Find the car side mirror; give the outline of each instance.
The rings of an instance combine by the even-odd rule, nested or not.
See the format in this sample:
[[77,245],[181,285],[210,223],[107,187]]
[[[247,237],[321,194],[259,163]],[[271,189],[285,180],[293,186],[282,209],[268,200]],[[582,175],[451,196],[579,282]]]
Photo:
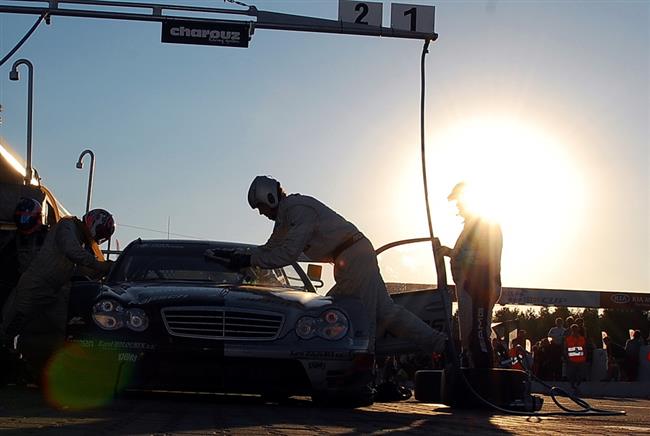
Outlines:
[[307,274],[308,278],[312,281],[317,281],[315,282],[321,281],[322,271],[322,267],[321,265],[309,264],[307,268]]

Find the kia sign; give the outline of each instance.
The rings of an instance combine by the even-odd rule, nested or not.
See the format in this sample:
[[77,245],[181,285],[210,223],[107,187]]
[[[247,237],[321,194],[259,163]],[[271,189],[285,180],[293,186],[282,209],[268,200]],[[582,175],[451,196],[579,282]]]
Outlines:
[[629,309],[646,310],[650,309],[650,294],[626,292],[600,292],[601,299],[600,303],[600,307],[614,309]]
[[249,23],[225,23],[185,20],[166,20],[162,24],[161,42],[166,43],[205,45],[235,47],[240,47],[244,48],[248,47],[250,36],[250,27]]

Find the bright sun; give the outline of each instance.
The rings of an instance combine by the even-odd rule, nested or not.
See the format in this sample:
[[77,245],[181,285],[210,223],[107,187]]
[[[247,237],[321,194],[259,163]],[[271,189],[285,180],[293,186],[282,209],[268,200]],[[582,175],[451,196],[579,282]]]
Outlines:
[[[534,267],[544,269],[544,259],[571,243],[584,214],[584,183],[579,167],[568,151],[569,147],[558,138],[547,132],[519,120],[503,117],[468,119],[452,125],[447,130],[435,132],[427,141],[427,165],[429,176],[429,195],[435,232],[446,245],[453,244],[459,233],[463,222],[456,216],[454,204],[447,202],[447,196],[456,182],[465,181],[472,188],[467,194],[469,206],[482,215],[499,222],[504,231],[504,256],[513,270],[521,273]],[[421,184],[421,171],[414,159],[403,170],[402,186],[397,186],[395,192],[396,218],[412,237],[426,235],[426,217],[424,213],[422,191],[414,188]]]
[[[446,164],[444,169],[436,171],[436,180],[449,180],[448,191],[458,181],[465,180],[470,187],[467,193],[468,206],[482,215],[501,223],[506,234],[521,236],[526,235],[526,240],[537,239],[531,232],[544,235],[537,248],[543,249],[549,243],[566,234],[572,226],[576,225],[581,214],[582,190],[579,172],[566,151],[566,145],[545,132],[515,120],[505,119],[475,119],[459,123],[432,140],[432,148]],[[516,244],[516,238],[507,238]]]

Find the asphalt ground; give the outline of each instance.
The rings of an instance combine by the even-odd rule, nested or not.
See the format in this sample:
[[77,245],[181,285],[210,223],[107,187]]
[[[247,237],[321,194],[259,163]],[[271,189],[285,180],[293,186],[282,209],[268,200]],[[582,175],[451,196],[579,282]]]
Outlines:
[[[120,434],[143,435],[285,435],[340,434],[447,434],[451,435],[482,434],[650,434],[650,400],[626,399],[608,399],[588,400],[595,407],[627,411],[627,416],[609,417],[582,416],[578,417],[520,417],[474,410],[453,410],[443,405],[425,404],[413,400],[391,403],[376,403],[369,407],[350,409],[315,406],[308,398],[294,397],[280,404],[263,402],[260,397],[248,396],[201,394],[139,393],[122,397],[105,406],[86,410],[75,410],[63,407],[52,407],[40,392],[31,388],[7,387],[0,389],[0,434],[5,435],[113,435]],[[558,411],[550,398],[546,397],[543,411]]]

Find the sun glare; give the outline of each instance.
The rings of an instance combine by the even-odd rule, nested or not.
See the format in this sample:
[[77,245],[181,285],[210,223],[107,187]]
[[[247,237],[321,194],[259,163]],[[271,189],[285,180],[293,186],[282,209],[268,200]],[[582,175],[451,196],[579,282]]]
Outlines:
[[[455,125],[432,141],[433,153],[437,153],[437,160],[446,162],[444,168],[437,168],[435,177],[437,181],[448,181],[447,195],[455,183],[462,180],[468,183],[467,205],[481,215],[500,222],[506,235],[526,236],[526,241],[535,240],[541,249],[565,235],[572,226],[576,225],[581,215],[582,183],[578,169],[568,154],[566,145],[545,132],[515,120],[503,119],[474,119]],[[544,235],[541,239],[535,235]],[[508,238],[512,242],[517,240]]]
[[[562,142],[559,136],[516,119],[502,118],[476,118],[457,123],[442,131],[438,131],[427,140],[427,161],[429,194],[434,232],[444,245],[453,245],[462,227],[462,219],[456,216],[455,204],[446,200],[456,182],[464,181],[468,184],[467,204],[478,213],[501,224],[504,235],[504,260],[508,265],[512,280],[524,282],[528,271],[543,271],[548,265],[549,256],[560,256],[562,248],[570,246],[584,217],[585,192],[580,167],[569,152],[569,145]],[[399,182],[393,186],[392,206],[394,219],[400,229],[399,235],[405,238],[425,236],[427,232],[420,164],[413,152],[403,166]]]

